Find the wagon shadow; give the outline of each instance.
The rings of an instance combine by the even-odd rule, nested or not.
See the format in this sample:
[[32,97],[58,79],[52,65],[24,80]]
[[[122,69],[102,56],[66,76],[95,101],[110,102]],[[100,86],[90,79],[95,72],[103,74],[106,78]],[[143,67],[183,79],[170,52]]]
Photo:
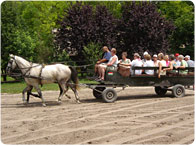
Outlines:
[[[155,94],[145,94],[141,95],[130,95],[118,96],[117,102],[119,100],[129,100],[144,99],[157,99],[168,98],[172,98],[176,99],[175,98],[172,94],[167,94],[163,96],[159,96]],[[80,101],[83,103],[92,103],[99,102],[103,102],[103,100],[101,99],[85,99]],[[187,94],[182,98],[186,98],[186,96],[192,96],[195,94]]]
[[[146,95],[144,94],[142,95],[132,95],[122,96],[118,96],[118,99],[116,100],[128,100],[143,99],[155,99],[170,98],[175,98],[173,99],[177,98],[175,97],[171,94],[167,94],[163,96],[159,96],[155,94],[150,94]],[[187,94],[182,98],[186,98],[186,96],[192,96],[195,94]]]
[[[34,102],[26,104],[21,103],[15,104],[1,104],[1,108],[31,108],[38,107],[42,107],[42,102]],[[48,107],[56,106],[61,105],[55,101],[47,101],[45,102]]]

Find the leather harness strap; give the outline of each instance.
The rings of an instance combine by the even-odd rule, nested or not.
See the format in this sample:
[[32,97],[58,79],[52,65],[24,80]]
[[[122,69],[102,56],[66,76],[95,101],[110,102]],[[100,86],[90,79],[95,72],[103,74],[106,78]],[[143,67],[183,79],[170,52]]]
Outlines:
[[38,79],[39,77],[39,83],[42,87],[44,85],[41,83],[42,79],[41,75],[42,73],[42,71],[45,66],[44,64],[41,64],[41,70],[40,71]]

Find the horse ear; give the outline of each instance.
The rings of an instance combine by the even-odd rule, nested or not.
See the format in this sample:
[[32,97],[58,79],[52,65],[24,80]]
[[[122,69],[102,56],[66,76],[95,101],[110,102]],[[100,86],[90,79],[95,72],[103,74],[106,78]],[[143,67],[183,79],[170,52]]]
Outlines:
[[9,54],[10,58],[14,58],[14,55],[13,54]]

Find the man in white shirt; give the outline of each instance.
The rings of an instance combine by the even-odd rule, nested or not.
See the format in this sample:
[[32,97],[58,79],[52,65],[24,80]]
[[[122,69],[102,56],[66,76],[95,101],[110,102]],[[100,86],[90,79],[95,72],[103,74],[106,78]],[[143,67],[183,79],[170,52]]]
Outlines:
[[[142,67],[143,63],[142,62],[139,58],[139,54],[137,53],[134,54],[134,59],[131,63],[131,68],[130,71],[132,76],[134,74],[134,70],[133,72],[132,67],[136,67],[136,66],[138,67]],[[142,72],[142,70],[135,70],[135,75],[140,75]]]

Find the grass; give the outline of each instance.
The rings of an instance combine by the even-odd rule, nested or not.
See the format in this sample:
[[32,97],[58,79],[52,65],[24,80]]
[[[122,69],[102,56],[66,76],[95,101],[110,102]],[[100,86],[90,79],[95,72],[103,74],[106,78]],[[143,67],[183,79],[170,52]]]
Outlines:
[[[7,81],[14,81],[15,79],[11,77],[7,76]],[[3,77],[1,75],[1,83],[3,81]]]
[[[1,84],[1,93],[12,93],[10,94],[18,93],[22,93],[23,89],[26,87],[26,83],[24,82],[21,82],[17,83],[7,83]],[[44,84],[42,88],[41,86],[41,90],[44,91],[51,90],[58,91],[59,89],[58,84],[52,83],[54,84]],[[96,81],[92,81],[85,79],[80,79],[80,83],[84,84],[89,83],[93,84],[97,83]],[[34,88],[33,91],[35,91]]]

